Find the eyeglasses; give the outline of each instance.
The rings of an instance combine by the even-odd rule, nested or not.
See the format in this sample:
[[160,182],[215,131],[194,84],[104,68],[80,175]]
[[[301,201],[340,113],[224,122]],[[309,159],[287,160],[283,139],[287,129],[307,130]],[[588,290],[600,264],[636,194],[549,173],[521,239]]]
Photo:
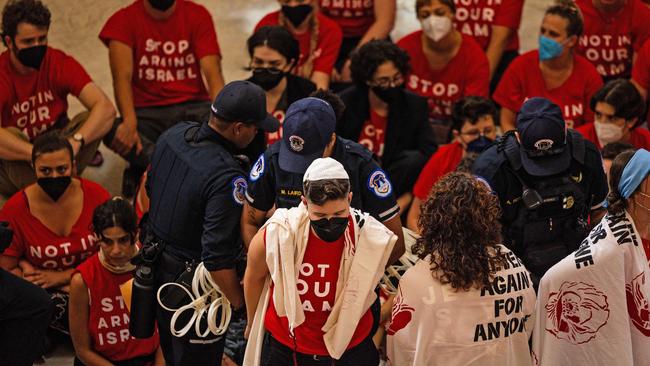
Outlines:
[[371,81],[367,84],[372,87],[377,87],[385,89],[387,88],[400,86],[404,83],[404,79],[402,75],[400,74],[392,78],[386,77],[380,78],[376,80]]
[[474,139],[478,138],[482,136],[490,135],[495,132],[495,129],[491,128],[487,128],[482,131],[474,130],[476,131],[465,132],[461,132],[460,134],[468,137]]

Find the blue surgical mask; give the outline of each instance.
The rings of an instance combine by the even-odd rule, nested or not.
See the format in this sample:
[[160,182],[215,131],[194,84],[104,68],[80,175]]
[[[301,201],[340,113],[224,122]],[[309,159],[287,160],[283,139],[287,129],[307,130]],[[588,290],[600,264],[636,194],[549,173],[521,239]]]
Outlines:
[[560,43],[552,39],[542,35],[540,35],[539,40],[539,57],[541,61],[549,60],[557,57],[561,55],[563,51],[563,45]]
[[490,146],[492,145],[493,141],[493,140],[485,136],[481,135],[480,137],[472,141],[468,144],[467,143],[467,147],[466,151],[469,152],[481,153],[482,152]]

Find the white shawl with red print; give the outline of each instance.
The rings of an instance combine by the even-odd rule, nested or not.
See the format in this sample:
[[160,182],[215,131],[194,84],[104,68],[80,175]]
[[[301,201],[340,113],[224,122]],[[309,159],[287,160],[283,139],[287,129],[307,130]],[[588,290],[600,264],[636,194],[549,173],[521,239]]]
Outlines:
[[638,232],[628,214],[606,215],[582,243],[580,248],[551,268],[541,280],[538,294],[537,317],[533,339],[533,363],[539,365],[650,365],[650,269]]

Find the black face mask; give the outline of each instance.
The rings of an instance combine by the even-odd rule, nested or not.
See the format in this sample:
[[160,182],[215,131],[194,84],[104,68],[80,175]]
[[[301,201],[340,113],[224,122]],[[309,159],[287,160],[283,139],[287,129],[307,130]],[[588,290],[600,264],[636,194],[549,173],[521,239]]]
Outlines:
[[311,226],[320,239],[326,242],[334,242],[338,240],[344,233],[348,225],[349,217],[334,217],[329,220],[325,218],[318,220],[310,222]]
[[26,66],[34,69],[39,70],[46,53],[47,49],[47,45],[40,45],[38,46],[34,46],[17,50],[16,56],[21,63]]
[[[259,86],[266,91],[270,90],[276,87],[282,80],[285,75],[283,71],[275,69],[265,68],[257,68],[252,70],[252,76],[251,81]],[[274,69],[274,72],[270,71]]]
[[282,12],[292,24],[296,28],[302,24],[307,17],[312,11],[313,9],[312,5],[307,4],[304,4],[293,7],[287,5],[283,5],[281,10]]
[[157,10],[158,10],[163,12],[167,10],[174,4],[175,0],[148,0],[151,6]]
[[484,136],[480,136],[480,137],[474,140],[467,145],[467,152],[471,152],[480,153],[482,152],[490,146],[493,142],[493,140],[489,138]]
[[372,91],[383,101],[389,104],[394,101],[400,97],[403,91],[403,85],[399,86],[386,88],[376,87],[378,86],[372,87]]
[[37,183],[45,192],[52,200],[56,202],[65,192],[69,186],[71,182],[71,176],[61,176],[59,177],[45,177],[37,179]]

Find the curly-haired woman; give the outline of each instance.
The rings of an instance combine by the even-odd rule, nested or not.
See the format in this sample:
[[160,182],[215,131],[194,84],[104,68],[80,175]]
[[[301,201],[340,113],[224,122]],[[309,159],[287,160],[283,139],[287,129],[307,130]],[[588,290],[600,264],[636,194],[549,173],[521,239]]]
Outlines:
[[412,249],[420,259],[401,279],[392,312],[392,318],[388,331],[388,355],[392,365],[531,365],[528,342],[533,322],[529,319],[535,308],[535,294],[527,271],[520,260],[501,244],[501,227],[498,220],[500,211],[498,199],[483,181],[465,173],[454,172],[444,177],[435,184],[427,201],[423,207],[419,223],[422,235]]

